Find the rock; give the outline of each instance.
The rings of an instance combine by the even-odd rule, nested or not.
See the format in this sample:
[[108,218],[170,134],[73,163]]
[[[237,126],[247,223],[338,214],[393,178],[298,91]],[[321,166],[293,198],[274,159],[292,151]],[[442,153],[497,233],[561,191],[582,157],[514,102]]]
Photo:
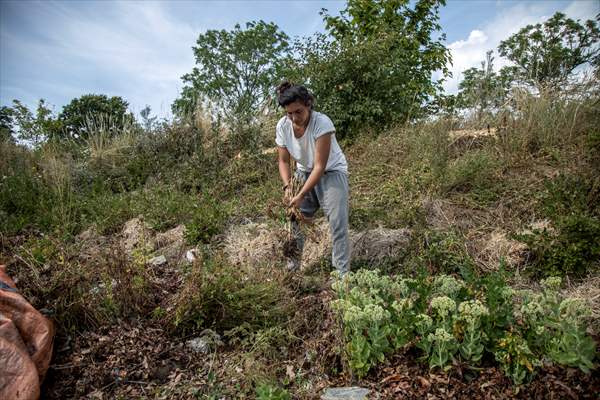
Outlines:
[[366,400],[368,395],[370,391],[366,388],[354,387],[342,387],[340,388],[328,388],[321,396],[321,400]]
[[86,242],[95,240],[96,239],[100,236],[97,231],[96,226],[92,226],[77,235],[77,240]]
[[191,249],[186,252],[185,258],[188,262],[192,263],[194,261],[198,258],[198,250],[196,249]]
[[203,337],[199,337],[187,341],[186,346],[190,348],[193,351],[197,353],[206,353],[210,352],[210,346],[209,341],[207,338]]
[[372,263],[377,263],[387,259],[392,259],[401,257],[410,244],[411,232],[409,229],[397,229],[378,228],[360,232],[350,231],[350,240],[352,248],[352,259]]
[[155,242],[158,248],[162,248],[168,245],[174,244],[174,243],[178,244],[182,244],[184,241],[185,227],[184,225],[180,225],[163,233],[158,233],[155,238]]
[[203,353],[205,354],[211,351],[211,348],[215,349],[218,347],[224,345],[219,334],[209,329],[206,329],[200,333],[202,336],[186,341],[186,346],[196,353]]
[[124,226],[121,234],[123,238],[122,243],[124,249],[129,255],[136,247],[147,246],[152,247],[151,244],[152,234],[150,230],[141,218],[135,218],[126,222]]
[[167,260],[165,256],[164,255],[160,255],[149,260],[148,264],[155,266],[160,266],[167,263]]
[[184,240],[185,229],[185,225],[181,225],[162,233],[158,233],[154,239],[154,246],[160,254],[164,255],[169,262],[175,263],[180,261],[185,251],[185,238]]

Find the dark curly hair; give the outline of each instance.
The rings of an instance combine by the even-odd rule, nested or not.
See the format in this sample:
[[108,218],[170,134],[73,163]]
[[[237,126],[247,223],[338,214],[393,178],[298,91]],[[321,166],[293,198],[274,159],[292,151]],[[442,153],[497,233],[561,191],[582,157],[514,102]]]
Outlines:
[[314,104],[314,97],[305,87],[300,85],[296,85],[286,80],[284,81],[278,86],[276,91],[279,105],[282,107],[286,106],[297,101],[299,101],[308,107],[312,108]]

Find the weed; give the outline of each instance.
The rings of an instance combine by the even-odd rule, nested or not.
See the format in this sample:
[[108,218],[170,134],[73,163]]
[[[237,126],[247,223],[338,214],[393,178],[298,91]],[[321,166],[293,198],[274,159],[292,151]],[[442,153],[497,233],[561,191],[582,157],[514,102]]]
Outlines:
[[205,254],[200,261],[194,265],[179,295],[175,301],[175,311],[169,321],[175,330],[182,333],[210,328],[220,331],[226,331],[247,323],[251,332],[275,326],[285,320],[290,303],[286,299],[286,290],[273,274],[268,280],[261,272],[228,264],[224,257],[218,254]]
[[263,383],[258,385],[256,389],[256,400],[291,400],[291,395],[284,389],[267,383]]

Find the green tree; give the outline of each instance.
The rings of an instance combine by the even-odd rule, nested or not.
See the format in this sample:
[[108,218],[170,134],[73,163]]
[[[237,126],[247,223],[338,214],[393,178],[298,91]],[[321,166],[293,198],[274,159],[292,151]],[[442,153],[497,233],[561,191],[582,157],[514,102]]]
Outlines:
[[34,114],[29,108],[18,100],[13,100],[13,107],[7,108],[3,113],[10,115],[12,127],[12,131],[18,140],[37,146],[48,138],[52,136],[54,132],[60,131],[61,127],[61,123],[56,118],[44,99],[40,99]]
[[234,127],[250,122],[261,104],[268,99],[277,76],[277,64],[289,48],[287,35],[280,30],[276,24],[259,21],[247,22],[244,30],[237,24],[233,30],[209,30],[200,35],[193,49],[197,66],[189,73],[182,77],[185,84],[180,97],[173,105],[173,112],[178,115],[184,115],[196,109],[204,99],[208,99],[214,106],[214,110],[218,116],[223,118]]
[[567,17],[562,13],[558,12],[542,24],[529,25],[499,44],[499,53],[515,63],[517,67],[518,77],[525,83],[532,85],[541,91],[546,89],[550,90],[557,89],[567,81],[576,68],[584,64],[597,62],[600,52],[600,32],[597,21],[589,20],[582,24]]
[[151,116],[151,107],[148,105],[146,105],[145,108],[140,111],[140,115],[142,119],[142,125],[144,129],[148,132],[153,131],[157,125],[157,121],[158,117],[156,116]]
[[127,111],[128,103],[119,96],[109,97],[105,95],[88,94],[72,100],[69,104],[64,106],[58,117],[63,129],[53,133],[60,138],[84,139],[88,136],[90,125],[94,125],[100,121],[108,123],[110,131],[116,134],[122,130],[122,128],[133,121],[133,115]]
[[476,112],[477,118],[480,122],[486,112],[490,112],[501,107],[507,100],[509,92],[513,79],[512,67],[504,67],[498,74],[494,70],[493,63],[494,59],[492,50],[486,52],[486,60],[481,63],[481,68],[469,68],[463,72],[464,79],[459,83],[459,93],[457,97],[458,104],[462,108],[473,108]]
[[351,137],[368,128],[380,130],[394,123],[403,122],[423,115],[427,105],[441,89],[441,80],[431,80],[432,73],[440,69],[446,76],[449,53],[443,44],[444,34],[434,37],[441,28],[439,24],[439,7],[444,4],[443,0],[420,0],[412,6],[408,0],[349,0],[346,9],[338,16],[331,16],[322,11],[330,37],[316,35],[306,41],[297,43],[288,77],[296,81],[305,82],[315,94],[318,107],[331,116],[335,121],[339,136]]
[[13,136],[15,133],[13,129],[13,123],[14,125],[13,116],[13,109],[7,106],[2,106],[0,109],[0,141],[9,141],[13,142],[14,138]]

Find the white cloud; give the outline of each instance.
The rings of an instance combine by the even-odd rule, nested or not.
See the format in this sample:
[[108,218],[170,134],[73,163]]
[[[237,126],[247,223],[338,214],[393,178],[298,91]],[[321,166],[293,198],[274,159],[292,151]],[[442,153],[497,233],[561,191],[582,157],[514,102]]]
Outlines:
[[[494,66],[496,71],[510,62],[498,55],[497,48],[501,41],[506,39],[527,25],[541,22],[553,15],[556,10],[551,3],[541,3],[517,4],[506,9],[500,13],[492,20],[484,24],[481,28],[471,31],[467,39],[455,41],[447,46],[450,50],[453,64],[450,70],[453,76],[443,83],[447,93],[456,93],[458,89],[458,84],[463,79],[462,72],[470,67],[479,67],[484,59],[487,51],[494,50]],[[600,11],[596,1],[574,1],[562,10],[570,18],[591,19]]]
[[[74,15],[63,7],[62,12],[67,23],[62,31],[52,32],[52,39],[59,40],[63,38],[64,46],[62,50],[70,56],[97,70],[111,86],[120,88],[125,93],[118,93],[129,101],[132,109],[139,111],[147,104],[151,105],[155,113],[165,117],[170,111],[164,104],[165,100],[171,101],[176,97],[178,89],[181,85],[180,77],[192,69],[194,62],[191,46],[197,37],[197,33],[190,27],[176,21],[160,3],[146,2],[142,8],[135,2],[115,3],[113,13],[117,18],[109,23],[101,19],[87,18],[81,15]],[[106,88],[103,92],[108,92],[112,88]]]
[[[71,99],[87,93],[101,93],[113,96],[121,96],[129,102],[132,110],[137,113],[147,104],[151,105],[154,113],[166,118],[170,113],[170,104],[176,97],[182,85],[180,77],[191,70],[195,64],[191,48],[200,32],[180,21],[165,7],[169,3],[145,2],[142,7],[138,2],[118,2],[96,3],[96,7],[105,7],[101,10],[91,7],[71,7],[70,3],[54,2],[40,2],[32,9],[33,19],[48,24],[40,29],[41,34],[31,35],[19,35],[15,32],[2,31],[2,45],[20,65],[35,66],[37,73],[21,71],[19,78],[3,84],[3,92],[25,99],[30,107],[41,97],[49,99]],[[24,82],[26,76],[26,84],[21,88],[16,87],[18,81]]]

